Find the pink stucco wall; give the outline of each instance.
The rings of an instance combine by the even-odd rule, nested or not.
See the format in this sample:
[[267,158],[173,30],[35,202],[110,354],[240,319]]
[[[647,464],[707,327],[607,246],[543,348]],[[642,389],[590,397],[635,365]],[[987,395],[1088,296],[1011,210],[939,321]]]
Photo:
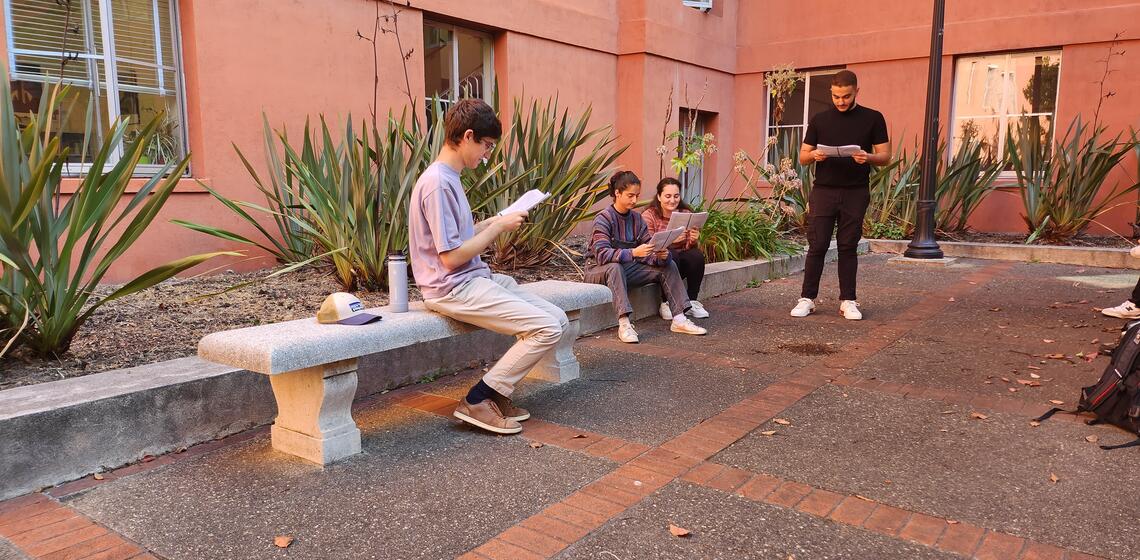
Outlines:
[[[764,142],[767,100],[762,73],[785,63],[805,68],[845,66],[860,74],[861,101],[884,112],[897,145],[911,145],[922,129],[930,18],[930,3],[895,0],[868,5],[836,0],[810,2],[719,0],[709,14],[683,7],[678,0],[420,0],[400,10],[401,41],[413,51],[407,62],[413,97],[423,104],[423,20],[452,23],[492,34],[495,70],[504,111],[514,96],[542,99],[557,95],[562,106],[577,112],[592,105],[595,126],[610,124],[630,148],[620,162],[652,185],[660,178],[658,153],[670,87],[674,94],[669,126],[675,128],[686,88],[691,105],[704,93],[699,109],[710,113],[720,152],[707,160],[704,180],[707,195],[732,175],[732,153],[742,148],[756,155]],[[371,28],[377,4],[369,0],[181,0],[183,55],[193,180],[184,180],[156,224],[111,272],[114,280],[188,253],[236,247],[168,224],[170,218],[195,220],[244,231],[243,226],[194,184],[198,179],[232,197],[257,200],[257,192],[230,145],[238,144],[255,163],[262,160],[261,114],[267,114],[272,124],[299,131],[306,118],[323,113],[337,126],[348,115],[366,119],[373,96],[372,46],[355,36]],[[1090,115],[1097,102],[1096,84],[1108,41],[1126,22],[1140,21],[1140,2],[1116,0],[1009,0],[958,0],[948,6],[942,91],[942,122],[948,122],[955,55],[1041,48],[1063,49],[1058,115],[1059,129],[1077,114]],[[1120,45],[1129,53],[1115,60],[1109,86],[1118,93],[1104,104],[1102,119],[1114,133],[1140,123],[1140,89],[1130,87],[1140,69],[1140,40]],[[392,33],[380,37],[380,110],[405,108],[404,69]],[[985,203],[974,224],[983,230],[1019,230],[1018,198],[1002,193]],[[1135,209],[1127,204],[1103,217],[1102,224],[1125,233]],[[270,264],[264,259],[213,263],[212,267],[257,268]]]

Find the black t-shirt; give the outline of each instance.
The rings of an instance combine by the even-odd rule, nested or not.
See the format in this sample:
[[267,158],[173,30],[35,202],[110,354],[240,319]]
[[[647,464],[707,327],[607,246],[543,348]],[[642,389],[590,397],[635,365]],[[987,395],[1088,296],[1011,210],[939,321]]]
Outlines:
[[[860,105],[856,105],[847,111],[841,112],[833,107],[812,117],[802,143],[814,146],[821,144],[831,146],[858,145],[868,153],[873,153],[873,145],[886,143],[889,139],[885,119],[880,112]],[[869,185],[870,163],[859,164],[849,157],[831,157],[815,164],[815,185],[836,187],[860,187]]]

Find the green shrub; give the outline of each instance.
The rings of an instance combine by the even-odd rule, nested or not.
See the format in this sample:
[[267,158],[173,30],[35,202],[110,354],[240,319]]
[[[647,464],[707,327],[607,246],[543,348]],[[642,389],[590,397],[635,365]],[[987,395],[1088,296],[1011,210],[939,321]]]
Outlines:
[[556,100],[549,100],[543,105],[534,100],[526,111],[521,101],[516,99],[509,128],[488,159],[488,163],[464,174],[464,182],[474,210],[485,216],[492,216],[530,189],[538,189],[552,196],[530,211],[527,225],[503,235],[492,246],[489,261],[497,269],[506,270],[544,265],[559,254],[566,255],[571,251],[563,242],[576,225],[595,216],[594,206],[607,198],[607,180],[617,159],[629,146],[618,147],[610,127],[588,129],[592,110],[588,108],[580,117],[574,118],[564,109],[560,111]]
[[908,238],[908,233],[905,225],[898,222],[872,222],[866,232],[864,236],[874,239],[888,239],[899,240]]
[[775,255],[799,253],[801,247],[783,238],[779,229],[777,220],[773,219],[768,211],[756,204],[738,204],[733,207],[725,208],[709,205],[700,209],[709,212],[708,220],[701,231],[698,243],[708,262],[713,262],[754,259],[760,258],[770,259]]
[[869,178],[870,190],[870,202],[863,226],[864,236],[873,237],[875,224],[880,228],[899,229],[904,233],[896,238],[904,238],[910,236],[913,231],[917,205],[916,198],[921,170],[921,159],[903,151],[892,159],[890,163],[881,167],[874,168]]
[[1106,127],[1083,123],[1079,114],[1072,122],[1063,137],[1052,145],[1039,125],[1019,126],[1016,133],[1007,136],[1007,151],[1016,173],[1025,212],[1022,216],[1030,232],[1027,243],[1039,239],[1048,242],[1063,242],[1081,233],[1099,216],[1115,207],[1122,196],[1140,187],[1140,181],[1121,188],[1115,185],[1106,193],[1102,190],[1108,175],[1138,144],[1135,132],[1124,141],[1122,132],[1111,138],[1105,138]]
[[985,158],[985,147],[979,140],[970,139],[953,154],[948,162],[944,158],[945,144],[939,145],[936,193],[937,204],[936,211],[936,223],[939,230],[945,232],[961,232],[967,230],[969,218],[987,196],[996,189],[996,180],[1004,167],[1004,161]]
[[[51,128],[56,109],[72,94],[65,88],[51,92],[26,127],[20,127],[14,112],[8,71],[4,69],[0,89],[0,261],[0,340],[7,340],[3,350],[22,344],[41,356],[57,356],[67,351],[78,329],[104,304],[152,286],[217,255],[238,255],[228,252],[201,254],[176,260],[139,275],[100,300],[93,294],[110,267],[138,240],[162,208],[188,165],[189,156],[167,163],[158,174],[146,179],[134,195],[124,199],[131,177],[162,122],[160,114],[140,129],[133,142],[123,142],[129,123],[124,119],[113,124],[102,144],[94,147],[90,171],[81,176],[74,194],[65,197],[61,189],[63,171],[68,154]],[[93,138],[92,127],[88,124],[86,138]],[[112,163],[113,155],[121,149],[121,157]]]

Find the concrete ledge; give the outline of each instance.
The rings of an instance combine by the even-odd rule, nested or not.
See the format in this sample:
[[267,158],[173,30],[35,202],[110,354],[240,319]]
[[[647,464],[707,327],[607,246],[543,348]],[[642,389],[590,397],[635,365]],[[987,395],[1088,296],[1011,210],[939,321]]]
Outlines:
[[[4,442],[0,459],[0,500],[13,497],[133,462],[271,423],[277,412],[268,376],[204,361],[196,356],[64,380],[0,391],[0,441]],[[480,329],[450,337],[372,354],[359,359],[357,398],[497,359],[515,340]],[[701,295],[703,300],[738,290],[753,283],[794,273],[803,269],[803,255],[760,261],[708,264]],[[580,320],[583,334],[603,330],[617,324],[611,304],[607,303],[584,308]],[[638,289],[634,295],[636,317],[655,316],[659,294],[655,285]]]
[[[939,245],[946,257],[951,257],[1065,264],[1083,266],[1126,269],[1140,269],[1140,259],[1132,258],[1128,249],[1087,247],[980,243],[939,241]],[[903,253],[910,241],[906,240],[877,240],[870,240],[870,251],[880,253]]]

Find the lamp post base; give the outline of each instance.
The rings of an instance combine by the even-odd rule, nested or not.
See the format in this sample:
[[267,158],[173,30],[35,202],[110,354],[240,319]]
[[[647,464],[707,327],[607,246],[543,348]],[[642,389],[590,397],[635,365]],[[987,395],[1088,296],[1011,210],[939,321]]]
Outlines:
[[921,241],[917,240],[911,242],[903,254],[904,257],[915,259],[940,259],[944,258],[944,253],[936,242],[932,240],[928,241]]

